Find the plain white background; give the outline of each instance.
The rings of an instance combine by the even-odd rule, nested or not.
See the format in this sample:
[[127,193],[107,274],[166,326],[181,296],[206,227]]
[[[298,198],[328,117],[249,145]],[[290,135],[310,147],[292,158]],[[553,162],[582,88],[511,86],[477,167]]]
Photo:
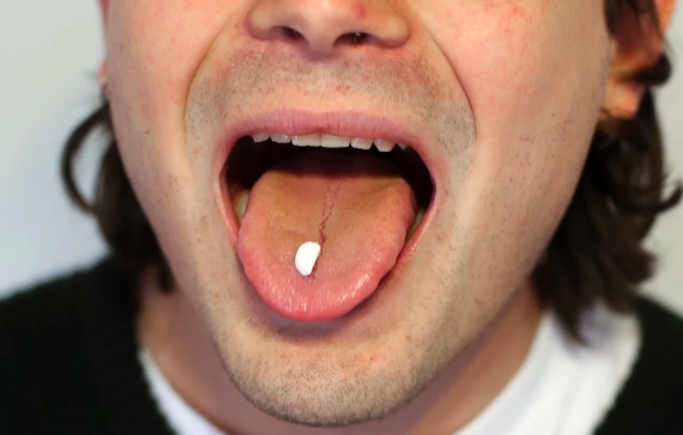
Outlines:
[[[103,54],[101,27],[95,0],[22,0],[0,2],[0,142],[0,295],[64,271],[89,264],[105,252],[94,223],[69,205],[59,180],[59,156],[67,135],[99,102],[96,73]],[[683,313],[683,206],[660,220],[648,242],[662,256],[658,276],[646,285],[646,290]],[[672,81],[659,92],[659,105],[669,156],[669,167],[673,176],[683,178],[683,9],[680,4],[669,35],[676,72]],[[78,172],[81,185],[92,187],[101,145],[95,140],[82,157]]]

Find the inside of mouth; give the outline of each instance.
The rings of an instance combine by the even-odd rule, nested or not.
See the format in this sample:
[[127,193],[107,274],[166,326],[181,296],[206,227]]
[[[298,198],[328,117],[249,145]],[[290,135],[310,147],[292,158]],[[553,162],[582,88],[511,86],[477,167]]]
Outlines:
[[249,195],[256,182],[261,178],[264,173],[279,163],[288,160],[295,159],[303,153],[319,153],[323,155],[371,155],[379,158],[389,163],[397,168],[413,190],[417,203],[417,210],[415,222],[411,227],[406,239],[412,235],[431,203],[434,195],[434,186],[428,169],[416,151],[411,147],[402,148],[396,145],[390,152],[380,152],[374,145],[368,150],[363,150],[350,147],[342,148],[321,148],[301,147],[290,144],[276,143],[269,139],[262,142],[255,142],[251,136],[246,136],[239,139],[231,152],[225,165],[224,176],[230,200],[237,217],[240,223],[248,204]]
[[[246,276],[255,290],[268,305],[280,314],[299,321],[322,321],[337,318],[348,313],[373,294],[387,275],[392,272],[405,245],[419,226],[432,200],[434,188],[429,172],[419,156],[412,148],[379,140],[368,150],[369,140],[350,142],[359,147],[327,148],[321,146],[303,147],[281,142],[283,135],[276,135],[278,142],[270,140],[256,141],[251,137],[244,137],[237,142],[226,163],[223,175],[231,203],[238,221],[237,252]],[[316,245],[316,258],[309,260],[303,271],[299,253],[302,247]],[[326,136],[325,144],[340,146],[346,141]]]

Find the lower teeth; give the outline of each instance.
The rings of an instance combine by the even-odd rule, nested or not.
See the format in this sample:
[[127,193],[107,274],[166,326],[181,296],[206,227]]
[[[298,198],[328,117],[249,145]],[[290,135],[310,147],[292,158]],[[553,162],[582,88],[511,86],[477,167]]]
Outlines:
[[236,194],[232,202],[233,208],[236,214],[237,219],[240,224],[246,211],[249,199],[250,194],[250,190],[246,189]]
[[408,231],[405,238],[406,242],[410,239],[414,233],[424,217],[425,211],[424,209],[420,208],[417,212],[415,216],[415,219]]

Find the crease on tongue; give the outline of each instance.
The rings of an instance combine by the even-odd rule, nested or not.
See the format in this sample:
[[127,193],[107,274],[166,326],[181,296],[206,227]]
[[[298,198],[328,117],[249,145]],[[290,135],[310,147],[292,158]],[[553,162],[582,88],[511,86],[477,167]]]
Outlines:
[[[240,226],[237,243],[238,253],[247,277],[263,300],[278,313],[294,320],[309,321],[329,320],[344,315],[372,294],[381,280],[393,267],[404,245],[406,234],[415,217],[416,203],[413,191],[396,166],[370,154],[345,154],[316,150],[297,155],[265,172],[251,190],[248,205]],[[308,241],[321,243],[322,250],[312,275],[302,277],[294,266],[294,257],[300,245]]]

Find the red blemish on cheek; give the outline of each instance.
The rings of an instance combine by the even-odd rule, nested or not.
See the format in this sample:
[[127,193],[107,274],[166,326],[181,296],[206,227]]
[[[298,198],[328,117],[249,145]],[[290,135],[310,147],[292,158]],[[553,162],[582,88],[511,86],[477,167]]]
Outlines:
[[377,352],[372,354],[371,354],[368,359],[368,363],[374,363],[383,359],[383,354]]
[[362,3],[356,3],[354,7],[354,12],[355,14],[358,19],[363,20],[367,17],[367,11],[365,7]]
[[485,4],[484,8],[486,13],[496,20],[499,35],[504,36],[506,40],[513,36],[519,28],[524,26],[529,17],[529,12],[527,8],[515,2],[500,2],[496,0],[492,0]]
[[406,341],[409,341],[407,342],[412,343],[413,341],[413,339],[411,335],[410,334],[406,334],[405,337]]
[[510,7],[508,12],[509,18],[520,21],[525,20],[529,14],[528,10],[524,7],[518,4],[510,4]]

